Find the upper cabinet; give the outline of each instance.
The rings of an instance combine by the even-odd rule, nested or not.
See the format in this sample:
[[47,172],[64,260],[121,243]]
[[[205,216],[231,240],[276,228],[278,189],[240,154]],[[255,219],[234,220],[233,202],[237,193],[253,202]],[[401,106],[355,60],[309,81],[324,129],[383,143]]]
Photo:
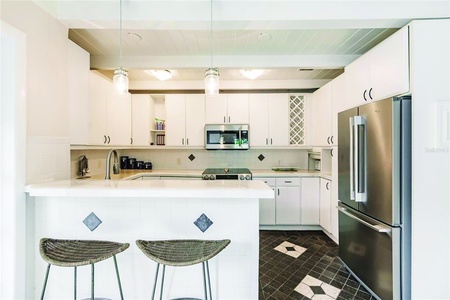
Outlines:
[[152,117],[154,114],[154,105],[152,97],[150,95],[142,94],[134,94],[132,96],[131,109],[132,107],[131,120],[132,124],[131,128],[132,132],[132,146],[146,146],[150,145],[151,141],[151,137],[150,132],[152,128],[151,125],[153,121]]
[[90,54],[71,41],[69,39],[68,44],[68,87],[69,111],[69,130],[70,144],[77,144],[82,145],[89,144],[89,79],[90,73],[89,69],[90,65]]
[[104,78],[95,71],[90,71],[90,105],[89,128],[89,142],[93,145],[113,145],[117,146],[124,145],[131,145],[131,93],[124,96],[116,95],[113,90],[112,82]]
[[331,136],[329,140],[331,145],[337,145],[338,141],[338,122],[337,117],[339,112],[345,110],[345,78],[346,74],[344,73],[332,80],[331,85]]
[[189,95],[176,94],[172,95],[166,95],[166,131],[165,144],[168,146],[204,146],[204,141],[205,108],[205,97],[203,94],[195,95]]
[[363,104],[369,101],[378,100],[405,93],[409,91],[409,34],[408,25],[398,31],[349,65],[345,69],[346,78],[345,91],[346,101],[345,108],[351,108]]
[[220,94],[213,96],[206,96],[206,124],[249,124],[249,99],[248,94]]
[[332,137],[331,122],[331,92],[332,88],[331,87],[332,83],[330,82],[313,93],[313,100],[312,104],[313,116],[312,120],[313,128],[313,145],[318,146],[330,145]]
[[289,94],[249,94],[250,140],[250,146],[289,146]]

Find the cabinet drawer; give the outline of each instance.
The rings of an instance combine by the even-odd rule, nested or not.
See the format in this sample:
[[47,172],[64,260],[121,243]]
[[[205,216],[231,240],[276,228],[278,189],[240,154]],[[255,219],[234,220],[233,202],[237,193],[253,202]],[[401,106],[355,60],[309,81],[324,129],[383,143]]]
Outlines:
[[253,178],[253,180],[263,181],[267,184],[272,187],[275,187],[276,183],[276,182],[275,178]]
[[300,178],[276,178],[276,185],[277,187],[288,186],[300,186]]

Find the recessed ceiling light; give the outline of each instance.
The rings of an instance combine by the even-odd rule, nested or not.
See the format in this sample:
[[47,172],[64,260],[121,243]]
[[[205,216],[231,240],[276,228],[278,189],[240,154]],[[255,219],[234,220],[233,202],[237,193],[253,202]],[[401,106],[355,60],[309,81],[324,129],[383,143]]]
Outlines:
[[147,73],[152,75],[156,77],[157,78],[162,81],[172,78],[172,75],[170,71],[168,70],[146,70]]
[[253,80],[254,79],[258,77],[264,73],[264,70],[260,69],[243,69],[245,70],[240,70],[241,74],[248,78]]
[[139,35],[135,33],[130,32],[127,36],[130,41],[135,42],[140,42],[142,39],[143,38]]
[[271,38],[271,34],[265,33],[260,33],[258,36],[258,40],[262,42],[265,42],[271,40],[272,36]]

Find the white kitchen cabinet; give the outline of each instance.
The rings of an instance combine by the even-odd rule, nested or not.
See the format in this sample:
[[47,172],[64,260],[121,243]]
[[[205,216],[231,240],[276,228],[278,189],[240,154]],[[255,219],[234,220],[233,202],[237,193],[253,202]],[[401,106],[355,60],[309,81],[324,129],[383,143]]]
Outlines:
[[206,117],[205,119],[207,124],[249,124],[249,103],[248,94],[218,94],[220,95],[208,96],[206,98]]
[[250,141],[251,146],[289,146],[289,94],[249,94],[249,109]]
[[331,85],[331,130],[330,145],[338,145],[338,113],[345,110],[345,78],[346,74],[344,73],[332,80]]
[[331,232],[331,224],[330,219],[331,221],[331,214],[330,216],[331,210],[331,181],[326,179],[321,178],[320,181],[320,226],[325,230],[328,232]]
[[320,219],[319,215],[320,207],[320,178],[302,178],[301,181],[301,225],[315,225],[319,224]]
[[301,224],[301,198],[300,200],[301,193],[300,178],[276,178],[276,225],[297,225]]
[[154,128],[151,124],[155,121],[153,120],[154,112],[154,105],[152,97],[150,95],[142,94],[133,94],[131,106],[132,106],[132,146],[146,146],[150,145],[151,141],[151,136],[150,131]]
[[204,141],[205,108],[205,99],[203,94],[195,95],[173,94],[175,95],[166,95],[166,129],[165,144],[168,146],[204,146]]
[[276,182],[275,178],[266,178],[262,179],[254,179],[263,181],[271,187],[274,192],[274,198],[263,198],[259,199],[259,224],[262,225],[275,225],[275,205],[276,201],[275,196]]
[[313,146],[324,146],[332,144],[330,140],[332,134],[331,125],[331,81],[313,93]]
[[380,100],[389,97],[409,92],[409,27],[405,26],[365,54],[344,68],[346,75],[345,84],[346,108],[356,107],[369,101]]
[[131,96],[129,93],[125,96],[116,95],[113,90],[112,82],[104,78],[95,71],[90,71],[90,83],[89,87],[90,91],[90,95],[89,138],[90,144],[99,145],[107,145],[122,146],[131,144]]
[[68,39],[68,54],[67,58],[68,68],[68,91],[69,113],[69,132],[70,144],[74,144],[85,145],[89,144],[89,82],[90,54],[86,51]]

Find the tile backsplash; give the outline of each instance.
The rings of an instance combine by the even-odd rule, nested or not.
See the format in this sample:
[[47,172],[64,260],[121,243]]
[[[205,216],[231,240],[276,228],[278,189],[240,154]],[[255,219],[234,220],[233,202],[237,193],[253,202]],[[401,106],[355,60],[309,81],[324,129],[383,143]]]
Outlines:
[[[296,167],[304,169],[308,169],[308,151],[296,149],[294,150],[271,150],[252,149],[244,151],[231,150],[217,151],[209,151],[202,149],[193,149],[161,150],[118,150],[119,156],[127,156],[136,158],[145,162],[152,162],[154,169],[192,169],[199,170],[207,168],[237,168],[262,169],[269,169],[276,166],[283,166]],[[95,175],[105,173],[105,166],[108,150],[71,150],[71,178],[76,178],[78,169],[78,158],[82,155],[86,155],[89,160],[90,175]]]

